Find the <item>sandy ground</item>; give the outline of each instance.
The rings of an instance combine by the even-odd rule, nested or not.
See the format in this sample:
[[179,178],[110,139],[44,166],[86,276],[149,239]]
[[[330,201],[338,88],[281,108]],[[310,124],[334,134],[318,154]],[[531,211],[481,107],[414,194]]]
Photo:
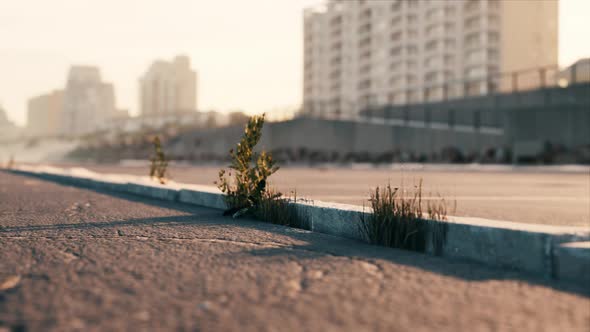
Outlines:
[[[369,191],[376,186],[383,186],[389,182],[394,186],[413,186],[422,178],[425,196],[436,198],[439,193],[448,200],[449,214],[528,223],[585,226],[590,227],[590,173],[587,169],[575,172],[560,171],[549,168],[531,168],[515,169],[505,168],[481,170],[464,167],[451,168],[433,167],[425,169],[417,167],[408,167],[404,169],[386,169],[366,168],[362,169],[340,168],[290,168],[283,168],[271,177],[271,184],[284,193],[296,192],[299,197],[358,205],[368,205]],[[173,180],[180,182],[212,185],[217,177],[219,167],[191,167],[174,165],[170,167]],[[93,165],[84,165],[89,169],[100,172],[147,175],[147,166]],[[456,212],[451,211],[456,204]]]
[[415,253],[374,246],[326,235],[247,220],[236,220],[220,217],[220,211],[123,195],[114,196],[0,172],[0,330],[31,331],[410,331],[587,331],[590,326],[590,289],[576,288],[572,285],[533,278],[523,274],[452,261]]

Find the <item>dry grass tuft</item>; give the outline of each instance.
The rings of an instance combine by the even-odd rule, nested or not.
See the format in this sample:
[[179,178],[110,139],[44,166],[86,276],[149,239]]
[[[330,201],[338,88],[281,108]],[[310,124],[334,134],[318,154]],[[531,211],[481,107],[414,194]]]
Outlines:
[[396,248],[424,252],[427,246],[428,230],[431,230],[430,239],[432,240],[435,253],[439,253],[443,245],[446,232],[446,224],[438,222],[446,220],[447,212],[447,204],[443,197],[435,201],[429,200],[427,204],[427,213],[428,219],[424,218],[422,194],[422,179],[418,185],[408,192],[402,188],[394,188],[389,184],[383,188],[378,187],[371,193],[369,201],[373,210],[373,214],[361,215],[360,230],[366,240],[370,243]]
[[294,203],[297,201],[296,194],[295,194],[294,198],[285,198],[274,190],[270,189],[262,196],[262,198],[259,203],[255,208],[254,213],[254,217],[259,220],[276,224],[305,229],[311,229],[308,221],[298,210]]

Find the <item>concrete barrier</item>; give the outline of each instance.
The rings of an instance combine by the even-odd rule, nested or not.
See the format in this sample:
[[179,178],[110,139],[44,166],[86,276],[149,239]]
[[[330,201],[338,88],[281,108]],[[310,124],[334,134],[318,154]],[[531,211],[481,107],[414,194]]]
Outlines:
[[222,210],[227,208],[224,197],[222,193],[213,189],[203,186],[202,187],[196,186],[191,186],[187,185],[186,188],[181,189],[179,193],[179,202],[213,208]]
[[550,235],[546,233],[521,230],[512,230],[504,228],[495,227],[493,222],[486,226],[482,226],[470,224],[453,223],[448,229],[446,240],[443,249],[443,256],[463,259],[476,260],[491,265],[540,273],[547,276],[550,274],[549,264],[550,246]]
[[590,283],[590,241],[577,242],[563,243],[556,246],[553,253],[554,261],[553,271],[554,273],[553,277],[557,279],[583,282],[588,286]]
[[143,184],[131,182],[127,182],[125,186],[125,191],[129,193],[152,198],[170,201],[176,201],[179,194],[179,190],[171,188],[167,188],[155,185]]
[[[524,271],[546,277],[581,282],[590,281],[590,228],[526,224],[477,218],[449,217],[445,222],[425,220],[427,244],[426,253],[456,259],[468,260],[494,266]],[[24,166],[12,170],[13,173],[35,176],[40,178],[83,187],[121,192],[157,199],[192,204],[215,209],[225,209],[226,205],[223,194],[216,187],[173,183],[162,185],[144,177],[124,175],[98,174],[87,171]],[[371,213],[370,209],[357,206],[317,201],[299,201],[292,203],[301,217],[312,231],[363,241],[367,241],[360,229],[361,215]]]
[[361,215],[363,211],[361,207],[350,205],[333,203],[329,203],[318,201],[310,201],[306,202],[301,202],[293,203],[296,207],[299,214],[310,227],[308,228],[313,231],[357,240],[364,240],[359,228],[359,223]]

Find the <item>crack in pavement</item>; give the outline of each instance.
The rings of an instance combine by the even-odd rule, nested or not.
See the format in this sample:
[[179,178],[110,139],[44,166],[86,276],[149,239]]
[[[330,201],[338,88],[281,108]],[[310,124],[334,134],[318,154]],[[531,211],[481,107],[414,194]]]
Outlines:
[[33,237],[17,236],[0,236],[0,239],[27,240],[41,239],[56,240],[70,240],[93,239],[105,239],[118,240],[122,238],[136,240],[144,241],[148,240],[165,241],[190,242],[199,242],[222,243],[234,244],[270,248],[288,248],[292,245],[283,243],[270,241],[259,242],[251,241],[246,241],[234,239],[214,238],[200,238],[196,237],[192,238],[178,237],[171,237],[136,235],[126,235],[119,231],[117,236],[88,234],[77,236],[67,235],[69,236],[59,236],[37,235]]

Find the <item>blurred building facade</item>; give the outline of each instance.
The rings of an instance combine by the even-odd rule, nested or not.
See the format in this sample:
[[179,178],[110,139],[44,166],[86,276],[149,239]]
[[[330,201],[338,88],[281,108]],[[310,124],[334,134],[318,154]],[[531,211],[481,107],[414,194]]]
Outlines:
[[[501,79],[500,73],[544,66],[557,67],[557,0],[537,1],[533,0],[513,1],[479,0],[444,1],[436,0],[402,1],[329,0],[325,4],[304,10],[304,53],[303,114],[318,116],[333,116],[354,117],[363,109],[388,105],[399,105],[480,95],[514,87],[514,81]],[[535,76],[531,79],[520,79],[519,85],[541,85],[542,80]]]
[[29,99],[27,106],[27,134],[31,136],[56,136],[60,134],[60,122],[62,118],[62,113],[64,106],[64,90],[55,90],[55,91]]
[[140,115],[145,116],[152,117],[161,115],[166,116],[172,114],[177,114],[196,111],[197,107],[197,74],[190,66],[190,59],[186,56],[177,56],[170,62],[159,60],[153,63],[139,81],[140,98],[139,102],[140,106]]
[[582,83],[586,83],[590,82],[590,58],[584,58],[577,61],[571,65],[564,69],[559,72],[558,78],[558,82],[561,86],[565,86],[573,84]]
[[60,134],[66,136],[78,136],[88,134],[93,132],[100,128],[106,120],[116,115],[115,98],[114,88],[112,84],[103,82],[98,68],[90,66],[73,66],[69,71],[68,77],[63,99],[63,109],[60,124]]
[[3,107],[0,104],[0,141],[10,139],[15,139],[20,133],[19,129],[13,122],[9,120]]

